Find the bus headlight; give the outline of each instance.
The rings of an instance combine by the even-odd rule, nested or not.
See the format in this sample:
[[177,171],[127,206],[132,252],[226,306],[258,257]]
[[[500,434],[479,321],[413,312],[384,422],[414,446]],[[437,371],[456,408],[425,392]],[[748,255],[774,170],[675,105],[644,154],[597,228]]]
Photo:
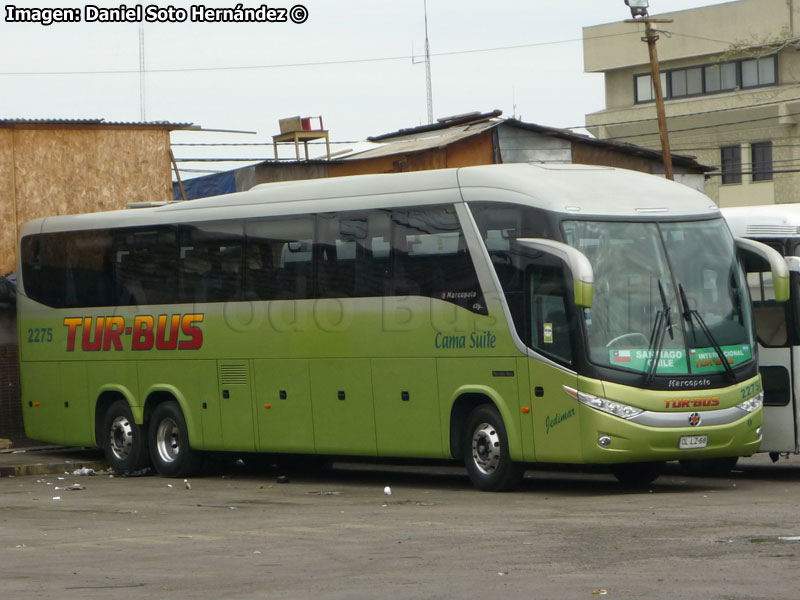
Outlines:
[[763,391],[758,394],[744,401],[737,405],[737,409],[738,408],[748,413],[751,413],[763,407],[764,392]]
[[576,390],[563,385],[564,391],[570,396],[585,405],[603,412],[625,419],[630,419],[644,412],[643,410],[635,407],[582,392]]

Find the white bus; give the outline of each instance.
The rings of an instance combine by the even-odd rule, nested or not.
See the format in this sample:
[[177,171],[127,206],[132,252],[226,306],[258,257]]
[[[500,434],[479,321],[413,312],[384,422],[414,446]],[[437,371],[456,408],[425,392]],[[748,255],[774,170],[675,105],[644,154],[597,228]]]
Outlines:
[[769,452],[774,461],[782,454],[800,453],[800,403],[798,399],[800,379],[800,269],[800,204],[737,207],[721,209],[734,236],[744,237],[767,244],[783,255],[790,272],[790,301],[785,303],[776,303],[770,274],[765,264],[751,260],[745,265],[753,304],[756,332],[759,345],[759,367],[764,388],[764,434],[760,451]]

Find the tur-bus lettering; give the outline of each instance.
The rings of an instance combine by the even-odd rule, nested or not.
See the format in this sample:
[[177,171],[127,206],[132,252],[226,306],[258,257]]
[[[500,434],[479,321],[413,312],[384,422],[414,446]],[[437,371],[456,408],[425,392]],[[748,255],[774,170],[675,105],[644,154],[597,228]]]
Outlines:
[[80,338],[80,348],[85,351],[135,350],[192,350],[202,348],[203,334],[199,325],[203,320],[203,314],[161,314],[156,317],[149,315],[136,315],[131,322],[126,322],[125,318],[120,316],[90,317],[66,317],[63,323],[68,329],[67,336],[67,351],[71,352],[75,350],[76,340]]

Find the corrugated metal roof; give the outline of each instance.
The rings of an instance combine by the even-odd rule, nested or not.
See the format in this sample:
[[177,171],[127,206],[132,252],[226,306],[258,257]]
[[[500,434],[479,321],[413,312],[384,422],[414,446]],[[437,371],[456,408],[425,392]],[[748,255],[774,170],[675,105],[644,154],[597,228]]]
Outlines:
[[22,118],[2,118],[0,121],[0,128],[11,128],[19,126],[37,125],[54,126],[64,125],[75,126],[106,126],[119,127],[142,128],[185,129],[198,129],[200,128],[192,123],[174,123],[166,121],[129,122],[113,121],[108,121],[102,118],[90,119],[41,118],[36,119]]
[[[513,118],[503,119],[497,118],[501,111],[494,111],[490,113],[474,113],[444,120],[439,123],[401,130],[391,133],[367,138],[375,144],[374,148],[338,157],[333,160],[358,160],[419,152],[444,147],[461,140],[499,126],[508,126],[526,130],[543,135],[560,138],[570,141],[604,148],[622,153],[660,161],[662,157],[661,151],[646,148],[623,142],[595,138],[563,129],[524,122]],[[697,162],[694,157],[672,153],[674,165],[708,172],[716,169]]]
[[[402,137],[393,137],[384,143],[376,143],[374,148],[340,157],[336,157],[333,161],[342,160],[360,160],[402,154],[407,154],[445,147],[453,143],[484,132],[497,126],[501,122],[495,121],[486,121],[458,127],[449,127],[445,129],[427,130],[410,134],[406,134]],[[369,138],[373,140],[377,138]]]
[[377,142],[389,139],[433,131],[437,131],[460,125],[485,121],[492,118],[498,117],[503,114],[501,110],[497,109],[487,113],[474,112],[451,116],[438,119],[437,123],[408,128],[401,129],[397,131],[366,138],[371,142]]

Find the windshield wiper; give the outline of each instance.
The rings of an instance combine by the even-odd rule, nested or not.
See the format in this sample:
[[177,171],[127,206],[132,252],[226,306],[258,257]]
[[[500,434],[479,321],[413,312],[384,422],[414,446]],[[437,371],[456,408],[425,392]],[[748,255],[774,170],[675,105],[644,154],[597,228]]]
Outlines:
[[665,332],[669,329],[670,339],[674,338],[671,330],[670,307],[667,302],[662,283],[658,279],[658,286],[663,308],[657,312],[653,330],[650,338],[649,353],[652,358],[645,379],[645,386],[649,386],[656,373],[665,336]]
[[716,340],[708,328],[700,313],[696,310],[689,307],[688,301],[683,286],[679,282],[679,295],[682,308],[682,316],[688,321],[692,328],[692,333],[696,344],[698,342],[693,320],[697,322],[707,339],[712,346],[721,361],[727,375],[734,383],[736,379],[735,374],[724,353]]

